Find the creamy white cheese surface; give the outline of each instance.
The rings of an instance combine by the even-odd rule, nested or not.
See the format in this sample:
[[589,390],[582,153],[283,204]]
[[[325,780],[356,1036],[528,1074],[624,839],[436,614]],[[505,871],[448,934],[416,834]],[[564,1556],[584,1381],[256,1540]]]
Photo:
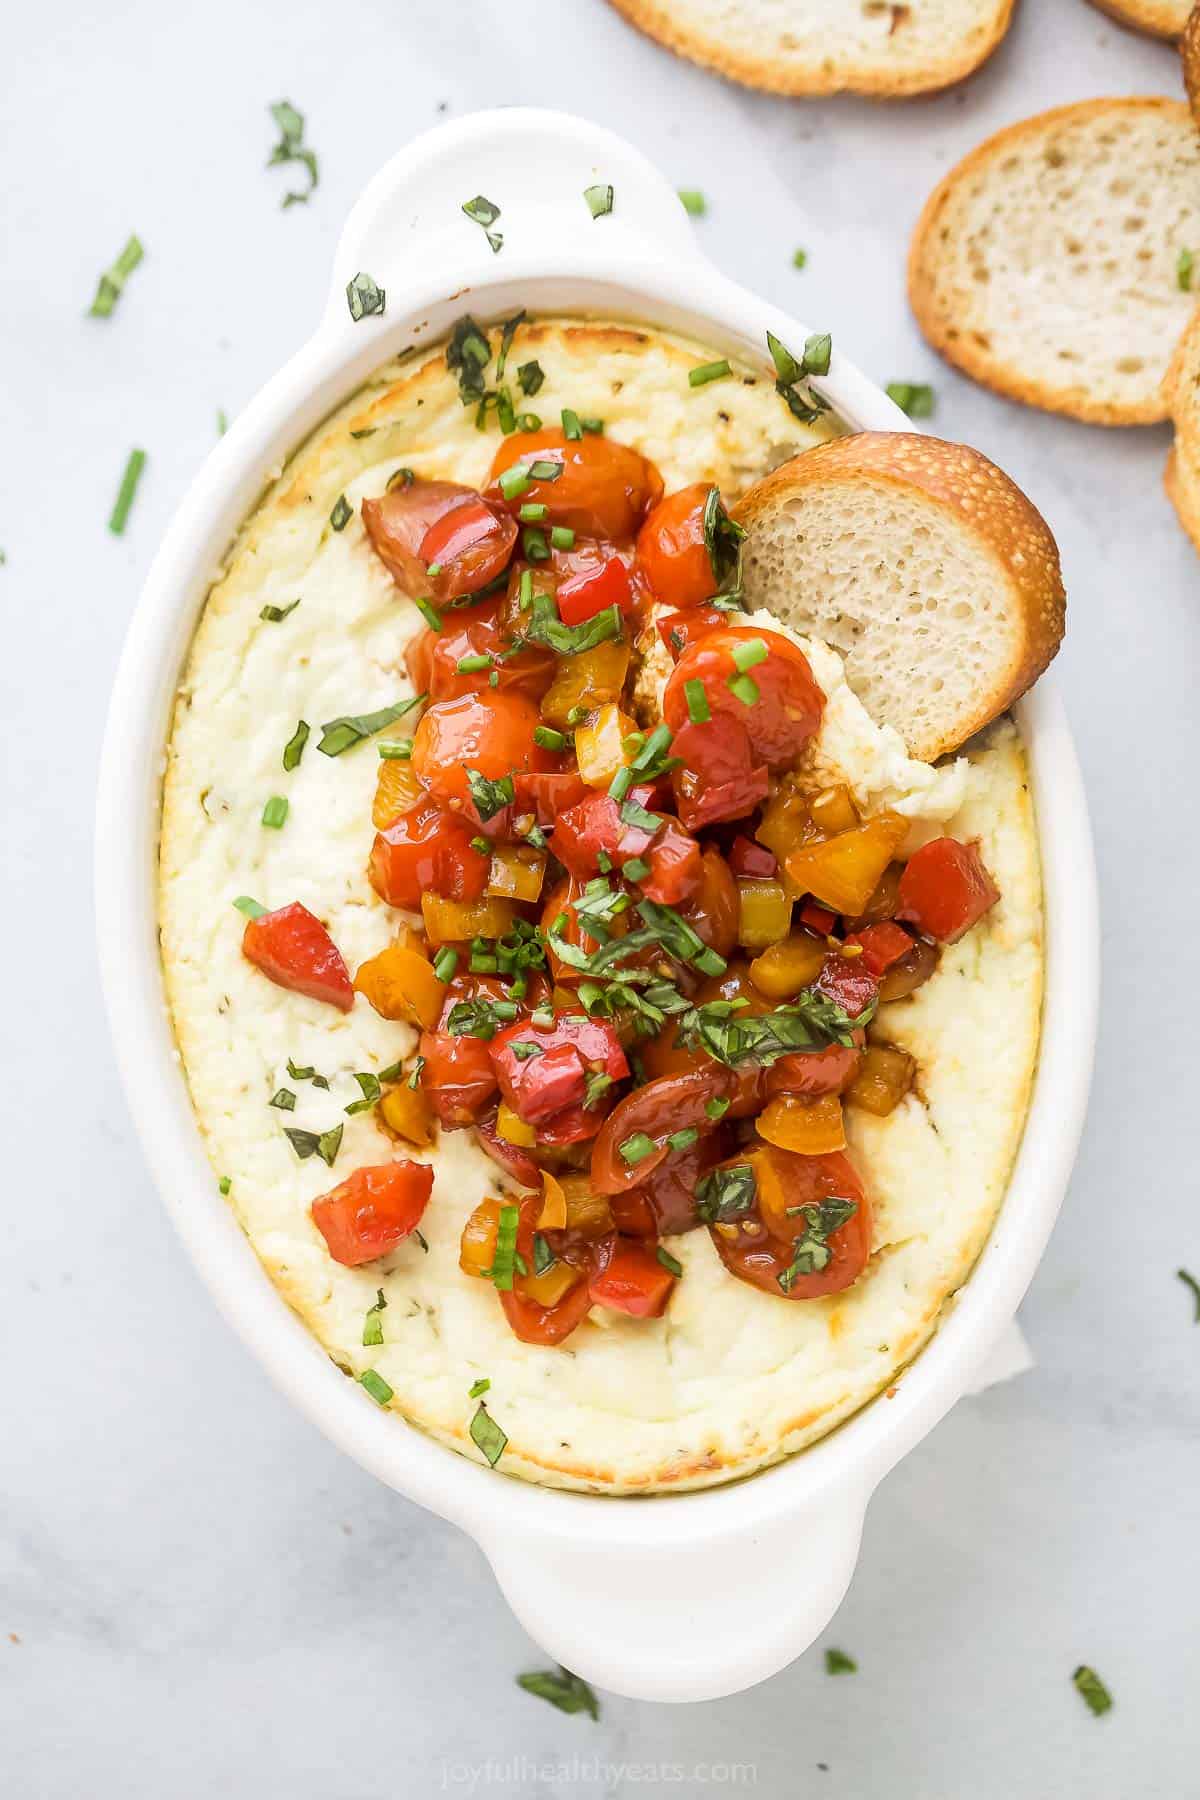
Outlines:
[[[489,1410],[510,1438],[500,1469],[543,1481],[623,1492],[703,1484],[746,1472],[810,1442],[889,1383],[929,1334],[984,1243],[1019,1139],[1036,1052],[1041,988],[1040,879],[1024,756],[1008,723],[945,769],[912,762],[895,734],[874,726],[844,682],[839,658],[823,646],[804,644],[828,703],[813,757],[869,811],[892,806],[914,818],[914,830],[977,837],[1004,896],[982,926],[945,952],[938,974],[912,998],[884,1011],[884,1031],[919,1057],[919,1088],[885,1121],[849,1113],[852,1150],[874,1201],[876,1251],[868,1273],[847,1293],[806,1304],[773,1299],[728,1276],[702,1230],[671,1242],[685,1270],[662,1320],[636,1321],[598,1309],[559,1350],[536,1349],[513,1338],[491,1287],[458,1271],[458,1239],[467,1213],[503,1179],[469,1132],[444,1132],[428,1154],[436,1180],[421,1232],[382,1262],[351,1271],[333,1263],[308,1214],[312,1200],[358,1168],[397,1153],[368,1113],[346,1116],[358,1072],[379,1072],[412,1049],[413,1033],[379,1018],[361,996],[348,1015],[275,986],[242,958],[239,894],[273,908],[298,899],[325,922],[352,971],[391,941],[403,917],[380,903],[365,877],[378,758],[369,742],[329,759],[316,749],[324,721],[380,709],[409,693],[402,648],[422,622],[368,547],[356,507],[397,469],[482,484],[499,438],[476,429],[437,353],[388,369],[305,445],[248,523],[206,605],[183,680],[168,757],[161,852],[161,938],[169,1001],[199,1124],[238,1218],[279,1290],[347,1372],[376,1368],[393,1389],[395,1413],[470,1453],[471,1383],[487,1376]],[[730,499],[780,454],[814,439],[791,419],[766,378],[687,387],[686,370],[714,353],[669,335],[598,324],[539,321],[517,331],[511,366],[537,356],[547,381],[533,403],[549,422],[568,404],[656,459],[670,490],[693,480],[718,480]],[[345,1126],[335,1168],[297,1159],[283,1128],[326,1129]],[[283,771],[282,750],[303,718],[312,732],[298,769]],[[362,1346],[363,1316],[383,1290],[383,1346]],[[290,802],[282,830],[260,824],[272,794]],[[328,521],[342,492],[355,511],[340,533]],[[288,1062],[326,1077],[328,1089],[289,1075]],[[280,1087],[296,1093],[294,1112],[269,1105]],[[260,616],[300,600],[280,624]],[[346,1405],[373,1403],[348,1382]]]

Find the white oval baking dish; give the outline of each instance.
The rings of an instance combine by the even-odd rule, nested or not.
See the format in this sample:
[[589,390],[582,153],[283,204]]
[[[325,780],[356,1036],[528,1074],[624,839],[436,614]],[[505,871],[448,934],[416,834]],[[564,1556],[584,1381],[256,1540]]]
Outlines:
[[[406,148],[375,177],[353,210],[338,248],[328,304],[315,337],[272,379],[210,455],[157,553],[129,631],[113,694],[99,782],[96,878],[100,962],[119,1063],[139,1132],[164,1201],[219,1305],[283,1390],[342,1448],[394,1488],[464,1528],[481,1544],[515,1613],[551,1655],[607,1689],[654,1700],[699,1700],[731,1693],[771,1675],[806,1648],[832,1617],[854,1569],[867,1502],[882,1476],[948,1411],[1012,1318],[1050,1233],[1072,1166],[1088,1093],[1098,996],[1098,919],[1090,829],[1076,758],[1057,691],[1044,677],[1018,713],[1033,770],[1043,860],[1047,924],[1046,1029],[1025,1137],[1003,1208],[978,1265],[931,1343],[891,1390],[810,1450],[736,1485],[692,1494],[644,1499],[593,1497],[538,1488],[478,1466],[384,1412],[331,1362],[272,1287],[218,1190],[195,1124],[165,1008],[156,937],[155,865],[164,743],[173,693],[213,569],[273,469],[376,367],[407,344],[437,340],[467,307],[487,321],[517,310],[593,311],[680,328],[716,347],[762,359],[767,328],[795,344],[806,328],[722,276],[702,255],[675,192],[635,149],[601,128],[566,114],[505,109],[445,125]],[[897,429],[908,421],[838,350],[821,390],[852,428]],[[352,323],[345,282],[362,268],[387,290],[386,314]],[[481,191],[502,205],[503,252],[495,256],[460,204]],[[613,214],[593,221],[581,195],[594,182],[613,183]]]

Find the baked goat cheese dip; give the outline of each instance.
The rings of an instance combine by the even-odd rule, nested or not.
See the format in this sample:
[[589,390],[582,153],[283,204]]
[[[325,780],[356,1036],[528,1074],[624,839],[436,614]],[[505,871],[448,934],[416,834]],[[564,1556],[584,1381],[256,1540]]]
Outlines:
[[531,1481],[612,1493],[688,1489],[742,1476],[812,1443],[886,1387],[927,1340],[985,1244],[1021,1137],[1040,1033],[1042,932],[1037,842],[1024,751],[1008,718],[934,769],[866,715],[832,650],[739,607],[737,497],[772,466],[838,430],[805,388],[801,358],[790,383],[660,330],[550,317],[483,331],[466,319],[448,341],[389,363],[298,450],[244,526],[207,598],[179,691],[166,765],[160,856],[160,935],[169,1006],[196,1114],[221,1189],[273,1283],[329,1354],[378,1403],[462,1452]]

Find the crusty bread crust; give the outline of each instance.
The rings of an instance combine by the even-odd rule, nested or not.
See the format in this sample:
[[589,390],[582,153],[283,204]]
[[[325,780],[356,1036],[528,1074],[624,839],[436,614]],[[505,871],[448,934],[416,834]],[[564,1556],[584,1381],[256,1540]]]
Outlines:
[[1057,545],[1044,519],[1024,493],[990,460],[969,446],[914,434],[865,432],[829,442],[786,462],[751,488],[734,510],[749,534],[783,502],[822,486],[842,488],[850,506],[854,489],[868,481],[918,493],[933,513],[945,514],[986,548],[1009,587],[1009,605],[1020,614],[1014,652],[1002,651],[990,684],[974,690],[955,724],[934,743],[905,731],[903,721],[891,720],[913,754],[929,761],[956,748],[1009,708],[1029,688],[1056,655],[1065,631],[1065,594]]
[[983,142],[944,177],[924,206],[913,234],[908,261],[908,291],[911,308],[925,337],[940,354],[978,382],[1007,397],[1095,424],[1117,426],[1159,423],[1167,414],[1160,393],[1151,391],[1141,403],[1115,403],[1098,395],[1090,382],[1047,386],[1019,367],[999,360],[989,346],[976,342],[970,333],[957,330],[940,302],[940,249],[946,212],[957,199],[961,187],[999,161],[1003,153],[1020,154],[1035,150],[1056,123],[1085,124],[1105,117],[1144,112],[1188,117],[1185,103],[1161,97],[1100,98],[1056,108],[1010,125]]
[[1178,39],[1187,21],[1188,0],[1092,0],[1092,4],[1121,24],[1135,30],[1172,40]]
[[1200,127],[1200,0],[1197,0],[1184,29],[1180,45],[1184,77],[1193,115]]
[[[740,40],[709,35],[691,26],[669,0],[609,0],[632,25],[668,49],[731,80],[759,90],[793,96],[820,96],[849,92],[877,98],[903,98],[941,90],[972,74],[994,51],[1007,33],[1016,0],[989,0],[990,17],[981,21],[985,29],[975,40],[948,44],[943,55],[923,65],[905,64],[898,55],[893,62],[854,61],[834,54],[804,63],[756,48],[749,32]],[[904,7],[897,3],[894,18],[902,21]]]
[[1169,453],[1164,473],[1164,488],[1174,507],[1180,523],[1196,548],[1200,553],[1200,472],[1194,471],[1185,461],[1177,442]]

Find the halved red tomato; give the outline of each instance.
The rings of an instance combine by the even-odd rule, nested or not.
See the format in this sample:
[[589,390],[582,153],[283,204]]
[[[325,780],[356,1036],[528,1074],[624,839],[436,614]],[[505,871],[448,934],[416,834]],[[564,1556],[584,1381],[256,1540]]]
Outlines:
[[[552,680],[556,661],[552,652],[529,646],[513,653],[502,631],[500,617],[501,601],[497,596],[466,609],[446,612],[440,632],[424,628],[411,640],[405,651],[405,663],[416,691],[426,693],[435,701],[498,689],[514,688],[540,699]],[[459,665],[483,657],[489,658],[487,667],[462,669]]]
[[533,735],[541,720],[537,707],[526,695],[510,690],[498,690],[435,702],[426,709],[414,734],[412,768],[442,807],[457,803],[477,817],[471,798],[469,771],[493,782],[512,775],[516,771],[550,771],[559,767],[559,757],[537,745]]
[[791,641],[774,632],[743,626],[729,626],[706,634],[682,655],[668,682],[663,699],[663,717],[675,732],[689,722],[688,682],[700,682],[711,714],[729,714],[747,730],[753,761],[777,769],[789,766],[819,727],[825,699],[805,656]]
[[[804,1301],[848,1288],[865,1269],[871,1250],[872,1223],[870,1203],[858,1175],[846,1155],[800,1156],[766,1144],[733,1161],[757,1165],[760,1176],[772,1184],[772,1206],[766,1210],[760,1185],[757,1218],[769,1228],[757,1239],[750,1238],[743,1226],[715,1224],[709,1228],[715,1246],[729,1273],[775,1296]],[[840,1227],[825,1229],[821,1205],[833,1201],[853,1204],[854,1210]]]
[[461,817],[445,811],[432,800],[423,800],[376,835],[368,864],[368,877],[379,896],[391,905],[419,911],[423,892],[431,892],[459,901],[478,899],[487,885],[491,858],[471,846],[473,830]]
[[515,464],[549,463],[561,468],[561,474],[551,479],[536,479],[506,502],[498,486],[489,486],[488,497],[518,513],[521,506],[533,503],[547,506],[546,522],[610,541],[634,537],[646,511],[662,497],[663,479],[653,464],[636,451],[598,434],[586,434],[578,439],[568,439],[559,428],[543,428],[533,432],[516,432],[504,439],[492,463],[491,483]]
[[[510,558],[517,534],[515,522],[501,509],[489,506],[476,491],[456,483],[416,480],[391,488],[377,499],[364,500],[361,508],[364,527],[373,547],[400,587],[413,598],[432,595],[442,604],[479,589],[500,574]],[[427,569],[430,562],[441,565],[439,573],[431,577]]]
[[557,584],[556,601],[560,618],[567,626],[577,626],[615,605],[625,615],[632,609],[633,597],[628,570],[620,556],[615,553],[587,568],[567,576]]
[[708,721],[686,723],[673,734],[672,754],[681,760],[671,775],[680,819],[692,832],[721,821],[746,817],[768,796],[768,771],[765,762],[755,763],[748,728],[730,714],[716,711]]
[[[608,1115],[593,1147],[590,1176],[597,1191],[616,1195],[642,1185],[671,1156],[690,1149],[697,1139],[713,1129],[717,1123],[706,1110],[710,1102],[728,1097],[731,1086],[730,1072],[713,1063],[709,1068],[653,1080],[625,1097]],[[668,1139],[682,1133],[682,1141],[673,1146]]]
[[729,620],[728,611],[708,605],[699,605],[660,616],[656,622],[656,629],[676,664],[687,649],[713,631],[726,628]]

